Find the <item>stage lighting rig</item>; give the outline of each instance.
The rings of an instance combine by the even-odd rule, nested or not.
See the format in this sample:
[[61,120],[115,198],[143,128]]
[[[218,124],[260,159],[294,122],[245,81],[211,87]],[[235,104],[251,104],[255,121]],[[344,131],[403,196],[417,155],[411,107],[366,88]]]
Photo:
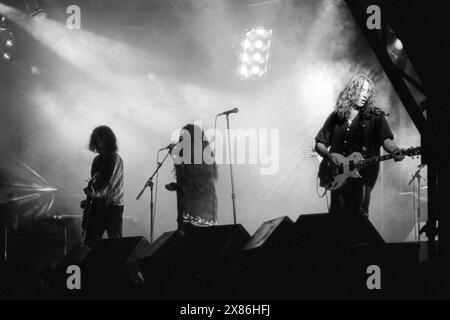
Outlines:
[[9,20],[5,17],[4,16],[0,16],[0,56],[2,61],[7,61],[11,60],[12,55],[12,51],[15,43],[14,39],[14,35],[10,29],[10,24]]
[[240,55],[240,65],[239,72],[241,80],[254,80],[263,78],[267,73],[268,69],[271,45],[272,37],[272,30],[268,30],[262,27],[257,27],[250,30],[246,31],[244,39],[242,42],[242,52]]

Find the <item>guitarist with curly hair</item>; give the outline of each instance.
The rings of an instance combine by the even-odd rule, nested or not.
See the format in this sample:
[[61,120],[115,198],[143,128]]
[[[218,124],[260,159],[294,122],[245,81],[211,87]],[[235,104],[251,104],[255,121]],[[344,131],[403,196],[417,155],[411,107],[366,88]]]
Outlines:
[[[339,94],[334,111],[329,116],[315,138],[315,151],[324,158],[323,162],[337,174],[344,172],[344,168],[356,169],[362,159],[380,156],[380,148],[383,147],[396,162],[404,158],[404,151],[395,144],[393,135],[385,117],[385,113],[375,106],[374,99],[374,86],[372,82],[366,75],[357,74],[350,81],[344,89]],[[331,191],[330,213],[343,215],[349,217],[368,216],[371,192],[376,182],[379,171],[379,162],[375,161],[365,167],[353,172],[358,178],[349,178],[338,188],[331,183],[324,187]],[[349,162],[349,166],[343,167],[343,159],[356,154],[363,157]],[[319,178],[322,173],[319,169]]]

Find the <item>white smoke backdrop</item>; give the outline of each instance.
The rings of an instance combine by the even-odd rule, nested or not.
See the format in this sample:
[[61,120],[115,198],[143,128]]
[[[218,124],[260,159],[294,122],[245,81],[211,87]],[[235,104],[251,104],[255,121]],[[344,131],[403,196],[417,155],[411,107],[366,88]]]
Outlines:
[[[115,131],[125,166],[125,215],[137,217],[138,228],[125,228],[125,235],[149,232],[149,192],[137,202],[136,195],[156,166],[156,151],[169,143],[173,130],[195,121],[202,121],[205,129],[213,128],[216,113],[235,107],[241,109],[238,114],[230,116],[231,127],[237,129],[279,129],[279,169],[275,175],[260,175],[261,165],[234,165],[234,172],[238,221],[252,234],[264,221],[285,215],[294,220],[301,214],[327,212],[326,200],[317,196],[316,183],[319,158],[306,156],[305,151],[311,150],[316,133],[332,109],[339,92],[354,73],[366,73],[374,79],[378,106],[391,115],[387,118],[398,144],[405,147],[420,145],[420,137],[375,57],[359,31],[344,3],[340,1],[280,1],[258,6],[246,6],[247,1],[207,0],[184,1],[131,1],[122,15],[132,20],[145,7],[148,15],[139,26],[120,25],[102,20],[97,27],[93,21],[76,31],[68,30],[62,22],[47,18],[34,21],[22,21],[21,26],[42,46],[41,73],[24,94],[27,108],[21,115],[24,127],[17,133],[20,137],[20,157],[60,190],[60,214],[79,214],[79,202],[94,154],[86,150],[91,130],[99,125],[108,125]],[[372,196],[370,219],[385,239],[391,241],[403,241],[413,226],[413,208],[412,195],[398,195],[412,191],[412,186],[407,185],[420,160],[405,159],[402,163],[387,162],[382,165],[382,171]],[[258,26],[273,30],[272,49],[268,74],[262,81],[241,81],[237,72],[239,43],[246,30]],[[155,229],[155,236],[176,228],[176,195],[164,189],[164,185],[174,180],[170,158],[160,171]],[[219,225],[232,223],[230,173],[227,165],[220,165],[217,185]],[[225,118],[219,118],[218,130],[225,129]],[[107,1],[98,1],[104,5],[107,12]]]

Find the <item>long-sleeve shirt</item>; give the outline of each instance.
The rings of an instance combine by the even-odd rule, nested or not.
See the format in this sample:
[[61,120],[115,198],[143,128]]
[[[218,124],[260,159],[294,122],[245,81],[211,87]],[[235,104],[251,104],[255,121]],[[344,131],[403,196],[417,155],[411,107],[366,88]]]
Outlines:
[[97,200],[97,206],[101,207],[124,206],[124,195],[123,188],[124,184],[123,175],[123,159],[115,152],[112,153],[100,154],[94,158],[91,169],[91,178],[98,172],[96,179],[94,181],[93,186]]

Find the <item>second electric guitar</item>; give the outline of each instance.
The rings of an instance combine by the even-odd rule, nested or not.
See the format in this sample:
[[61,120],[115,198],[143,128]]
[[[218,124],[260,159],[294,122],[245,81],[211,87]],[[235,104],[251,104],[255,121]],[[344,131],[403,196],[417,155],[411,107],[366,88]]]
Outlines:
[[[354,152],[347,157],[337,153],[332,153],[338,160],[340,163],[339,167],[333,164],[328,160],[324,158],[320,164],[318,176],[319,178],[319,185],[327,190],[333,191],[338,189],[343,186],[347,179],[348,178],[362,178],[358,171],[358,170],[370,165],[383,161],[391,159],[396,156],[393,154],[388,154],[364,159],[360,152]],[[403,150],[403,154],[412,157],[420,154],[420,147],[411,148],[413,147]]]

